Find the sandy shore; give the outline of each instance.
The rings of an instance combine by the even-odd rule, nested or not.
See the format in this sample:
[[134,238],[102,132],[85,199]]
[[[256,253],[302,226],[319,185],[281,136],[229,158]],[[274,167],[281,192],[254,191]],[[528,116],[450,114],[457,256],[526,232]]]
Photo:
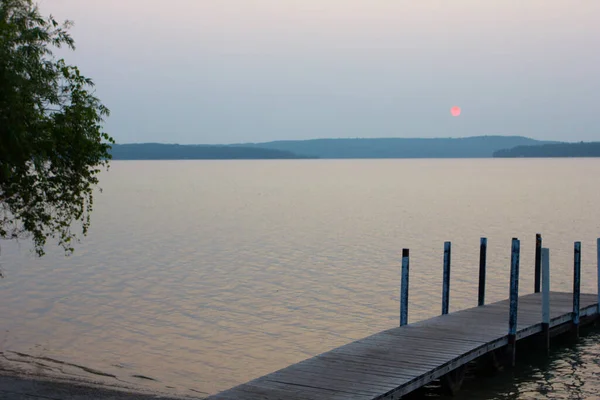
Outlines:
[[110,388],[94,384],[90,382],[71,382],[51,379],[49,378],[15,374],[0,371],[0,398],[4,400],[87,400],[95,399],[102,400],[165,400],[200,399],[203,397],[172,397],[157,393],[137,393],[127,388]]
[[153,378],[133,373],[129,371],[122,376],[118,376],[82,365],[48,357],[28,354],[10,350],[0,351],[0,399],[12,400],[17,399],[45,399],[49,400],[66,399],[72,400],[96,399],[105,400],[137,399],[141,400],[154,399],[174,400],[179,399],[197,400],[205,398],[208,394],[191,388],[179,388],[160,382]]

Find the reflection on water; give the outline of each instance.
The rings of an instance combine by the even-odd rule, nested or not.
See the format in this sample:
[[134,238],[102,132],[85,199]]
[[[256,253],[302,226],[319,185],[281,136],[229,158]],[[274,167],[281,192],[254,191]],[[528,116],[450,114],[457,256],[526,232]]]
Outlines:
[[528,357],[521,361],[514,370],[505,371],[491,378],[468,382],[460,393],[452,398],[457,400],[470,399],[495,400],[530,399],[600,399],[600,330],[596,331],[582,338],[576,345],[554,348],[549,358],[545,357]]
[[105,374],[91,377],[109,382],[116,380],[183,393],[213,393],[370,334],[398,325],[399,254],[403,246],[411,249],[411,292],[409,316],[411,322],[437,315],[440,311],[442,246],[445,239],[453,242],[451,311],[476,305],[479,237],[489,237],[487,301],[506,299],[508,292],[510,238],[522,238],[522,295],[533,288],[534,233],[543,232],[545,245],[552,249],[552,289],[570,290],[573,240],[582,240],[582,291],[595,292],[595,238],[599,236],[600,198],[596,177],[600,175],[599,160],[326,160],[183,162],[115,162],[101,180],[104,192],[97,197],[91,234],[67,260],[52,248],[42,260],[29,255],[27,243],[2,243],[2,266],[6,276],[0,283],[0,350],[5,356],[46,358],[66,363],[61,365],[45,360],[46,369],[78,375],[91,375],[77,365]]

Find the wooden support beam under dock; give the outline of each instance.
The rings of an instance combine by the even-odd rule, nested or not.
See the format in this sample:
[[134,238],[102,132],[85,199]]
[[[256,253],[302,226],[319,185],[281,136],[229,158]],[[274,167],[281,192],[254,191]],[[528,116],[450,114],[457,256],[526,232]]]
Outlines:
[[[479,357],[509,345],[508,325],[510,304],[509,299],[499,302],[468,309],[387,330],[356,341],[207,398],[213,400],[257,400],[286,399],[290,400],[365,399],[397,399],[457,369]],[[516,322],[516,341],[520,340],[543,331],[542,320],[542,292],[518,297],[518,318]],[[575,322],[573,293],[549,292],[549,329],[570,328]],[[577,301],[579,308],[578,318],[584,319],[598,316],[598,294],[581,294]],[[598,252],[600,261],[600,239]]]

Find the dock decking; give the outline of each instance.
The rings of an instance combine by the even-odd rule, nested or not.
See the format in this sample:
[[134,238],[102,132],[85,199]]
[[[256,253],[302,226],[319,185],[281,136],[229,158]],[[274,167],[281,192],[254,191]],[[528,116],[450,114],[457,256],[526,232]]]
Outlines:
[[[289,400],[366,399],[397,399],[437,379],[479,357],[509,344],[508,328],[509,312],[509,299],[499,302],[472,308],[387,330],[353,342],[212,396],[209,400],[267,400],[284,399]],[[542,331],[542,293],[535,293],[519,297],[516,340],[522,339]],[[573,317],[573,293],[550,292],[550,329],[571,325]],[[598,316],[598,298],[596,294],[581,294],[579,306],[582,317]]]

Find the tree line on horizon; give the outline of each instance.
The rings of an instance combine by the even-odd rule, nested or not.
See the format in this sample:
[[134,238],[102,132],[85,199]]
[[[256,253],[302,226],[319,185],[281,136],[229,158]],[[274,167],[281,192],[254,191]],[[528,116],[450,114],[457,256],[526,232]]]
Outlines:
[[144,144],[114,144],[109,151],[113,160],[209,160],[232,159],[248,160],[255,159],[301,159],[312,158],[295,154],[289,151],[271,149],[236,146],[212,145],[188,145],[170,144],[146,143]]
[[[373,139],[321,139],[298,141],[283,141],[229,145],[188,145],[149,143],[112,145],[110,152],[114,160],[195,160],[244,159],[301,159],[314,158],[337,159],[366,158],[472,158],[543,157],[600,157],[600,142],[584,143],[569,143],[543,142],[521,137],[474,137],[472,138],[411,139],[395,138]],[[518,143],[527,143],[527,145],[514,145]]]
[[509,149],[500,150],[494,153],[494,157],[503,158],[508,158],[525,157],[529,158],[564,157],[600,157],[600,142],[581,142],[577,143],[564,143],[546,144],[534,146],[519,146]]
[[127,144],[114,144],[109,152],[114,160],[178,160],[259,159],[297,159],[316,158],[335,159],[368,158],[480,158],[503,157],[593,157],[600,156],[600,143],[570,143],[546,142],[520,137],[482,136],[469,138],[414,139],[396,138],[368,139],[325,139],[281,141],[227,145],[186,145],[151,143]]

